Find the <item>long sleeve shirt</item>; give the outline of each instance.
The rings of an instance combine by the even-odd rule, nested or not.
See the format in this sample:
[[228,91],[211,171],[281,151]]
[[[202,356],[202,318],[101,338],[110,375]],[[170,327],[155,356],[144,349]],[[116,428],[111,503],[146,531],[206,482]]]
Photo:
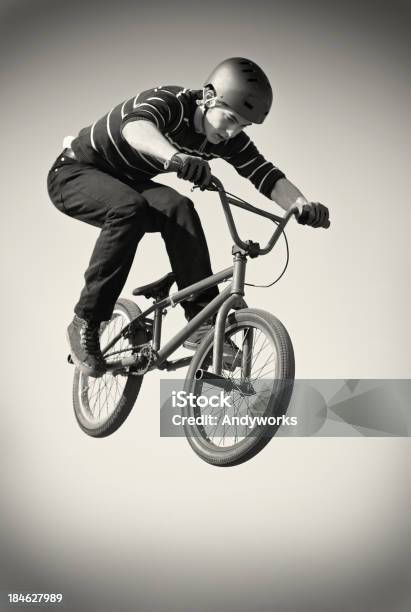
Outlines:
[[232,165],[241,176],[250,180],[259,192],[269,197],[277,180],[285,176],[282,171],[264,158],[250,138],[243,131],[232,139],[216,144],[208,142],[203,134],[196,132],[194,126],[194,116],[198,101],[202,96],[202,90],[192,90],[177,86],[159,86],[143,92],[120,103],[91,125],[81,130],[71,145],[78,159],[97,167],[121,180],[138,184],[154,177],[164,172],[163,162],[153,156],[142,153],[130,146],[121,133],[126,123],[132,121],[143,120],[152,122],[178,151],[198,156],[208,161],[217,158],[222,158]]

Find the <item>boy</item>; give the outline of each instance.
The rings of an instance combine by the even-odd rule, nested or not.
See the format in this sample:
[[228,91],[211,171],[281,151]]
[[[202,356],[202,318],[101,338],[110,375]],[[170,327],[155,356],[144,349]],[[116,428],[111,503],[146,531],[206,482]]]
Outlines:
[[[234,166],[241,176],[248,178],[258,190],[286,210],[296,204],[300,211],[299,222],[318,227],[328,226],[328,209],[320,204],[308,202],[299,190],[285,178],[284,173],[263,157],[243,130],[253,123],[262,124],[272,106],[272,90],[265,73],[253,62],[244,58],[230,58],[220,63],[205,82],[203,90],[192,90],[175,86],[161,86],[143,92],[118,105],[91,126],[81,130],[55,162],[48,175],[48,189],[51,200],[61,212],[101,228],[85,277],[85,284],[74,310],[76,315],[67,330],[72,360],[85,374],[100,377],[106,369],[99,344],[99,323],[110,319],[114,305],[126,281],[139,241],[146,232],[160,232],[164,240],[177,285],[181,289],[212,274],[208,248],[200,220],[191,200],[169,187],[153,181],[153,177],[165,171],[168,161],[175,157],[182,165],[177,177],[190,181],[204,189],[209,185],[211,173],[208,161],[220,157]],[[187,301],[182,304],[188,321],[218,294],[218,288],[214,287],[203,292],[196,302]],[[207,330],[205,326],[184,344],[194,349]]]

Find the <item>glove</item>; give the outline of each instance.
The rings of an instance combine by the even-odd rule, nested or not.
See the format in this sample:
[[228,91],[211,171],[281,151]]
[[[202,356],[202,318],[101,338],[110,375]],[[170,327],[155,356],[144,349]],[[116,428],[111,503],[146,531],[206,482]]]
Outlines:
[[329,212],[328,208],[321,204],[312,202],[314,203],[304,204],[297,220],[299,224],[308,225],[314,227],[321,227],[328,228],[330,225],[329,216]]
[[175,153],[171,159],[171,161],[178,161],[181,166],[177,173],[178,178],[190,181],[201,188],[203,190],[209,186],[211,179],[211,171],[209,163],[199,157],[189,155],[182,153]]

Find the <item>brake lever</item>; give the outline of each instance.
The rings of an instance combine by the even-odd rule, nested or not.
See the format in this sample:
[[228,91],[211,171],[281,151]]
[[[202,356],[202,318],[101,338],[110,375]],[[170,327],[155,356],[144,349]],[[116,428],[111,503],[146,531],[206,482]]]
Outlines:
[[199,189],[203,191],[218,191],[218,189],[214,186],[211,185],[203,189],[201,189],[201,187],[197,185],[193,185],[190,191],[192,192],[197,189]]

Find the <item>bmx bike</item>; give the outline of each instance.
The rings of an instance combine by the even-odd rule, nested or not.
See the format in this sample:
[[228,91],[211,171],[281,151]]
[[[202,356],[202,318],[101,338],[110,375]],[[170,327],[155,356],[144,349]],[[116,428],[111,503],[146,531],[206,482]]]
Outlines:
[[[157,281],[134,290],[132,295],[154,299],[153,304],[143,313],[134,301],[120,298],[116,303],[111,319],[100,326],[100,342],[107,366],[106,374],[98,378],[87,376],[76,367],[73,384],[73,402],[76,419],[84,432],[93,437],[105,437],[116,431],[128,416],[138,396],[144,376],[155,369],[168,371],[188,367],[184,388],[187,394],[211,396],[217,390],[229,396],[232,416],[238,417],[233,425],[223,425],[227,403],[222,407],[201,407],[190,401],[183,409],[185,434],[192,448],[204,461],[217,466],[233,466],[250,459],[268,443],[279,427],[279,418],[286,413],[293,389],[294,373],[294,353],[289,335],[283,324],[272,314],[260,309],[248,308],[244,298],[247,259],[262,256],[270,253],[291,217],[298,213],[296,208],[289,209],[283,217],[269,213],[225,192],[222,183],[213,175],[209,189],[218,193],[233,242],[233,265],[181,290],[169,293],[175,277],[170,273]],[[228,281],[229,285],[163,346],[161,342],[162,322],[168,308],[193,297],[210,287]],[[238,235],[230,205],[236,206],[273,221],[276,227],[265,248],[252,241],[243,241]],[[196,329],[209,320],[216,321],[192,355],[172,360],[168,359]],[[249,419],[244,426],[239,418],[253,415],[261,418]],[[227,346],[231,347],[230,355],[224,354]]]

